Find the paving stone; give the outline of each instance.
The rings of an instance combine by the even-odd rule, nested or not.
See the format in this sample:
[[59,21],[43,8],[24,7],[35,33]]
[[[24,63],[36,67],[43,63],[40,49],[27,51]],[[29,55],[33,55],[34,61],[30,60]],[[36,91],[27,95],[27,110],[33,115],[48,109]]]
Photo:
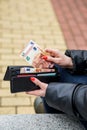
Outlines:
[[[66,46],[64,38],[59,24],[57,21],[54,10],[53,9],[50,0],[40,1],[42,0],[8,0],[10,1],[4,0],[0,0],[0,89],[1,87],[0,96],[0,103],[1,113],[5,114],[5,106],[6,108],[6,113],[8,113],[7,107],[8,108],[12,107],[14,110],[14,112],[15,114],[22,113],[23,107],[25,108],[26,106],[26,111],[23,111],[23,113],[29,113],[29,109],[32,113],[34,112],[33,108],[33,104],[35,97],[29,95],[29,96],[24,93],[19,94],[14,94],[14,95],[10,93],[10,83],[5,81],[3,81],[3,79],[7,66],[12,65],[28,65],[28,63],[23,60],[19,55],[21,51],[27,44],[31,39],[37,42],[43,49],[48,47],[57,48],[63,51],[66,49]],[[27,108],[30,107],[30,109]],[[55,47],[54,45],[55,43]]]
[[[87,6],[86,8],[87,1],[85,0],[81,1],[83,0],[72,1],[74,0],[51,0],[53,7],[57,17],[57,19],[63,32],[64,37],[65,37],[67,48],[72,49],[84,49],[87,50],[87,35],[86,37],[87,31],[87,21],[86,23],[87,17]],[[76,37],[79,36],[79,37],[77,41]],[[71,39],[73,44],[71,44],[72,43],[70,42]],[[84,40],[81,40],[82,39]],[[83,48],[82,47],[83,45]]]

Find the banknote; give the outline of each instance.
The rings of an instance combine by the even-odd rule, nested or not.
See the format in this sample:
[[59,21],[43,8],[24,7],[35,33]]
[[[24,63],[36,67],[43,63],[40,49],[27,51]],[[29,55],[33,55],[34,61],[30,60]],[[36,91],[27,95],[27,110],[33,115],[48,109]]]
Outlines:
[[27,67],[24,67],[20,68],[20,74],[24,73],[26,73],[24,74],[29,73],[42,72],[55,72],[55,69],[48,69],[36,68]]
[[42,51],[39,46],[39,45],[34,42],[35,41],[30,40],[30,41],[27,45],[23,50],[20,55],[21,56],[30,64],[28,65],[32,65],[33,63],[33,62],[37,56],[39,56],[42,52]]
[[[48,61],[43,60],[42,57],[44,55],[50,55],[50,54],[46,52],[42,49],[41,48],[38,44],[31,40],[30,40],[26,47],[24,48],[20,55],[22,57],[30,64],[28,65],[38,68],[48,68],[46,69],[51,68],[52,68],[54,64]],[[31,69],[31,71],[34,71],[34,69]],[[49,71],[48,69],[47,71]]]
[[38,65],[39,67],[39,63],[43,62],[42,61],[41,56],[44,55],[49,55],[49,54],[42,50],[38,44],[31,40],[30,41],[27,45],[23,50],[20,55],[22,57],[30,64],[28,65],[33,65],[37,63],[38,61]]

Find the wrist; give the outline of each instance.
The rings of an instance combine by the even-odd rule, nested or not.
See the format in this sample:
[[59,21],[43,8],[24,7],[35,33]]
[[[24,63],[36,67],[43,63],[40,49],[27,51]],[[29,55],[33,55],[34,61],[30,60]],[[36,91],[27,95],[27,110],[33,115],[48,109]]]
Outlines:
[[44,83],[43,84],[43,88],[40,90],[42,91],[41,95],[38,95],[44,97],[45,97],[47,88],[48,86],[48,84]]
[[67,68],[71,68],[72,70],[73,66],[73,63],[71,58],[70,57],[66,57],[68,58],[68,62],[67,66],[68,64]]

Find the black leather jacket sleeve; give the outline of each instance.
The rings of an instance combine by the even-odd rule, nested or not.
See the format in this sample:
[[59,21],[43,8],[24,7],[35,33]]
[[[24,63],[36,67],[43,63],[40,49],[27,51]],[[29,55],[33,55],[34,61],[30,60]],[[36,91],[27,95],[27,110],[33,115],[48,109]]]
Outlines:
[[67,69],[72,72],[70,73],[83,74],[87,74],[87,50],[66,50],[65,55],[66,55],[72,58],[72,61],[74,66],[72,70],[71,70]]
[[54,82],[56,83],[50,83],[47,88],[46,94],[45,96],[47,104],[52,107],[65,113],[69,115],[76,116],[79,118],[87,121],[87,85],[78,84],[66,83],[60,83],[56,82],[58,83]]

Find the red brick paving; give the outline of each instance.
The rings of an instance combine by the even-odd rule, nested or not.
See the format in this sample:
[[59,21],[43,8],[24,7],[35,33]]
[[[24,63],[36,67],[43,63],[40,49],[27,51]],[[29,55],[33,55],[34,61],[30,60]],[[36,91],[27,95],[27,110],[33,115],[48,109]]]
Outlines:
[[57,17],[58,21],[60,24],[64,37],[66,42],[67,48],[72,49],[83,49],[87,50],[87,0],[51,0],[53,7]]

